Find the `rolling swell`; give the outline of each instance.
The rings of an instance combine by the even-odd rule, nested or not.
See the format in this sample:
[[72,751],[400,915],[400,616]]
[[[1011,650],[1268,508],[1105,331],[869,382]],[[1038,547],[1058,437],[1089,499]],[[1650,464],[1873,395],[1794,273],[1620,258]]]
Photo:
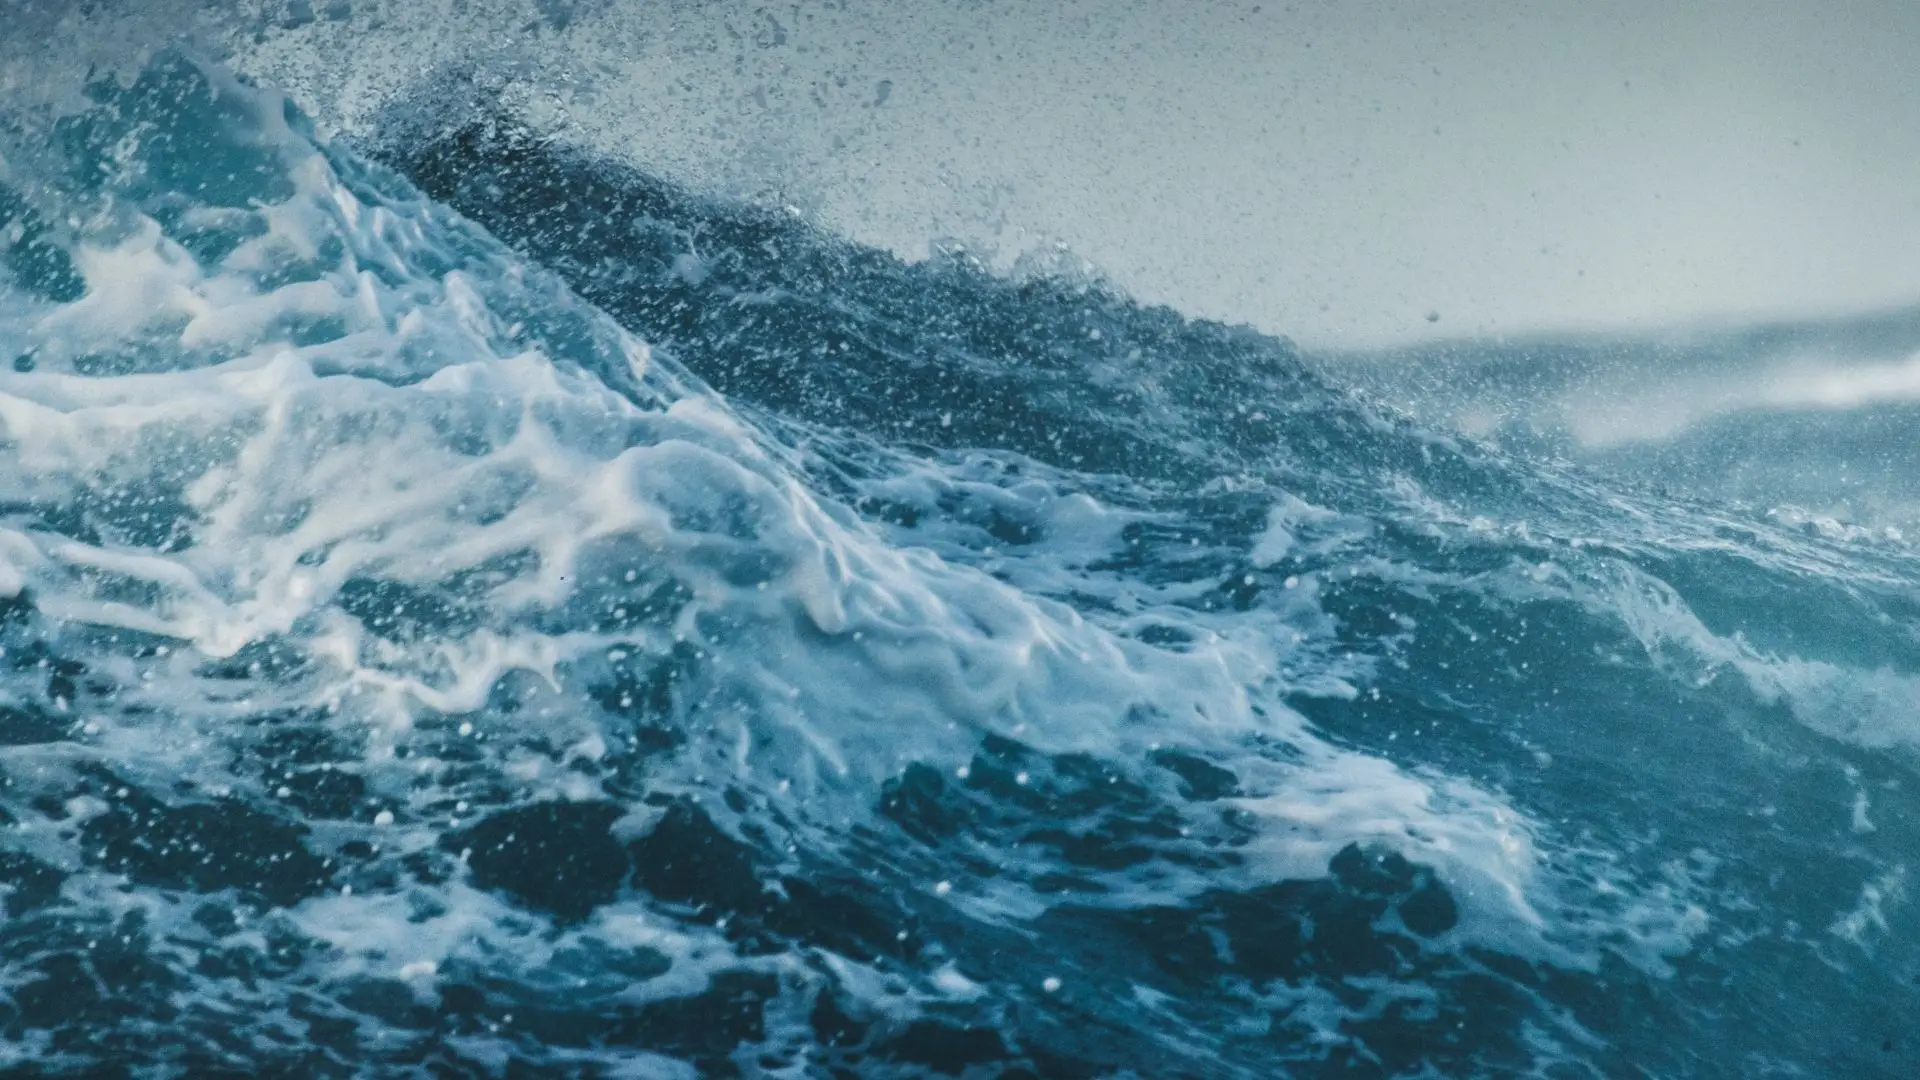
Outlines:
[[1426,431],[1325,383],[1283,343],[1059,281],[997,281],[958,257],[910,266],[755,209],[715,204],[490,122],[373,150],[393,171],[310,139],[291,108],[208,67],[174,57],[52,124],[68,173],[13,177],[0,386],[0,572],[5,736],[7,1045],[50,1075],[157,1063],[205,1074],[1069,1076],[1906,1075],[1914,957],[1901,853],[1910,849],[1913,559],[1903,546],[1787,530],[1703,504],[1623,497],[1583,477]]

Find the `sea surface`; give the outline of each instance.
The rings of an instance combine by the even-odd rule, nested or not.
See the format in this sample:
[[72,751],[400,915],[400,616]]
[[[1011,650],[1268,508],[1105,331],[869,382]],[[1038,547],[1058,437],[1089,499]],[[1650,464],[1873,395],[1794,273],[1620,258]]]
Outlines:
[[[1908,869],[1920,854],[1920,567],[1893,466],[1871,492],[1785,482],[1874,435],[1831,394],[1729,390],[1709,409],[1592,423],[1544,372],[1600,369],[1590,347],[1454,345],[1426,381],[1390,377],[1398,360],[1309,357],[1284,340],[1144,306],[1090,277],[997,274],[957,248],[916,263],[852,244],[779,207],[718,201],[549,139],[487,109],[439,126],[396,112],[362,138],[320,139],[295,102],[182,51],[58,105],[0,102],[0,1074],[25,1077],[1179,1077],[1900,1078],[1920,1075],[1920,929]],[[1913,453],[1893,359],[1877,366],[1883,452]],[[1886,319],[1824,332],[1882,346]]]

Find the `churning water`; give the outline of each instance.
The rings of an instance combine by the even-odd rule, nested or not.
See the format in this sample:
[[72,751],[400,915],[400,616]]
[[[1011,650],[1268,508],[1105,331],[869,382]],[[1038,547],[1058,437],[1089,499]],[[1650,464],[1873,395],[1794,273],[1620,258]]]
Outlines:
[[1670,493],[1446,432],[1345,389],[1283,341],[1144,307],[1096,283],[995,277],[958,253],[909,265],[781,214],[706,200],[487,118],[345,146],[318,140],[293,104],[201,62],[167,55],[127,82],[101,78],[78,107],[0,113],[0,1047],[8,1075],[804,1077],[1906,1077],[1920,1070],[1920,924],[1908,895],[1920,801],[1920,558],[1903,534]]

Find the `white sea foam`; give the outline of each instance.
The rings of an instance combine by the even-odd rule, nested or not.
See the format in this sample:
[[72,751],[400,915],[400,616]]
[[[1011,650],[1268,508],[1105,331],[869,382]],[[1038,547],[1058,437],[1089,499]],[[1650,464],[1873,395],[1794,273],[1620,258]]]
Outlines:
[[[1211,635],[1182,655],[1138,644],[925,550],[896,550],[816,502],[723,407],[700,395],[644,403],[614,392],[555,343],[515,329],[495,309],[559,296],[511,256],[417,202],[382,200],[343,182],[330,162],[286,128],[270,95],[253,95],[254,138],[291,184],[280,200],[198,211],[201,220],[251,232],[216,262],[201,262],[127,204],[115,210],[123,226],[73,249],[89,288],[83,299],[7,327],[9,349],[38,357],[35,371],[0,373],[0,425],[18,457],[0,477],[7,499],[76,503],[89,492],[134,492],[184,540],[167,549],[107,536],[96,542],[46,533],[9,533],[8,589],[30,584],[46,613],[63,620],[174,639],[208,659],[288,638],[327,666],[282,703],[334,707],[341,723],[370,723],[398,739],[419,713],[471,713],[508,671],[552,679],[565,661],[627,640],[582,628],[549,631],[554,616],[606,599],[614,567],[677,583],[691,597],[671,633],[706,650],[742,698],[709,714],[731,768],[810,798],[841,788],[860,801],[911,759],[964,761],[978,731],[1012,733],[1044,752],[1143,750],[1167,734],[1133,716],[1181,716],[1184,737],[1224,747],[1253,732],[1313,744],[1301,721],[1282,706],[1250,707],[1273,651]],[[1322,749],[1308,768],[1270,775],[1252,805],[1280,833],[1272,874],[1319,873],[1329,852],[1354,839],[1387,842],[1490,882],[1488,890],[1523,912],[1529,848],[1487,808],[1453,818],[1427,786],[1380,762]],[[399,648],[339,609],[340,590],[364,578],[431,590],[515,560],[520,568],[471,594],[478,625]],[[1111,548],[1126,516],[1081,495],[1042,497],[1046,539],[1035,554],[1067,569]],[[200,712],[197,683],[177,664],[155,665],[141,692],[172,713]],[[1296,531],[1333,526],[1338,516],[1290,500],[1258,550],[1277,559]],[[583,307],[570,317],[647,377],[644,346]],[[77,372],[84,355],[136,346],[145,363],[112,379]],[[101,516],[115,522],[134,512],[107,499]],[[983,487],[961,485],[979,499],[1020,498]],[[458,269],[437,269],[454,250],[469,250]]]
[[1616,566],[1594,602],[1625,624],[1653,659],[1677,677],[1701,687],[1724,675],[1738,676],[1760,701],[1784,704],[1796,720],[1826,736],[1864,747],[1911,745],[1920,740],[1920,677],[1884,666],[1872,668],[1765,651],[1739,635],[1722,635],[1709,628],[1670,585],[1629,568]]
[[[1170,745],[1232,766],[1237,789],[1217,802],[1168,800],[1182,835],[1217,835],[1227,808],[1245,830],[1234,864],[1101,869],[1097,905],[1141,906],[1328,874],[1329,859],[1351,843],[1396,850],[1436,871],[1464,915],[1447,938],[1591,968],[1602,940],[1635,937],[1629,958],[1651,969],[1700,931],[1684,895],[1653,894],[1623,923],[1569,918],[1583,900],[1533,823],[1497,791],[1431,770],[1410,770],[1327,738],[1287,704],[1288,695],[1350,697],[1377,661],[1342,648],[1322,600],[1323,569],[1285,578],[1248,611],[1210,612],[1193,602],[1223,582],[1201,573],[1149,581],[1114,570],[1131,526],[1167,525],[1166,515],[1107,503],[1011,451],[930,457],[880,472],[860,493],[927,512],[922,529],[872,523],[808,485],[785,448],[645,345],[467,223],[288,126],[280,99],[202,71],[226,98],[244,101],[260,190],[175,217],[230,242],[190,247],[161,226],[179,195],[127,186],[70,246],[88,291],[77,302],[0,307],[0,355],[32,356],[31,370],[0,370],[0,504],[73,509],[81,525],[22,516],[0,529],[0,598],[26,592],[63,641],[124,689],[86,720],[82,745],[0,750],[55,794],[95,755],[142,789],[287,800],[287,776],[251,774],[234,763],[266,723],[299,716],[335,735],[366,792],[351,816],[313,825],[317,851],[369,843],[392,855],[430,855],[478,813],[466,800],[493,783],[515,803],[615,798],[596,768],[634,740],[633,721],[590,704],[586,688],[622,657],[655,664],[692,656],[702,690],[676,717],[691,737],[645,773],[649,793],[695,799],[725,828],[745,823],[795,854],[873,820],[880,793],[915,763],[964,778],[988,734],[1044,755],[1087,755],[1113,764],[1112,779],[1171,787],[1140,764]],[[668,957],[668,968],[613,996],[631,1003],[698,992],[728,964],[812,979],[802,956],[746,960],[720,930],[663,922],[632,892],[561,928],[457,877],[430,891],[349,882],[272,916],[326,947],[307,973],[322,982],[394,979],[424,1002],[460,973],[493,964],[562,994],[567,950]],[[1168,557],[1228,565],[1244,585],[1294,559],[1333,563],[1371,534],[1368,520],[1283,494],[1250,544]],[[1040,916],[1059,900],[1033,884],[1058,863],[1014,846],[990,852],[995,874],[927,878],[929,900],[1000,926]],[[1073,993],[1074,981],[1009,988],[945,963],[913,986],[838,956],[821,960],[883,1012],[998,995]],[[209,942],[179,898],[149,897],[147,911],[183,941]],[[66,888],[78,899],[110,905],[114,874],[82,871]],[[620,838],[644,836],[660,812],[627,801]],[[995,515],[1030,527],[1016,554],[999,551]],[[98,801],[71,809],[69,830],[110,811]],[[1179,630],[1179,648],[1143,641],[1148,625]],[[262,656],[288,658],[289,676],[259,676]],[[715,793],[752,792],[744,810]]]

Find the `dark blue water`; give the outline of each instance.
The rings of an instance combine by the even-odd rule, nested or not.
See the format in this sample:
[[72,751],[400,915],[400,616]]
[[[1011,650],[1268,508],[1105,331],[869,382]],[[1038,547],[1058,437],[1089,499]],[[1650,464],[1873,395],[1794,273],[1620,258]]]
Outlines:
[[428,131],[399,122],[355,149],[316,141],[293,104],[176,56],[61,113],[9,109],[0,130],[0,722],[0,1061],[15,1076],[1909,1077],[1920,1063],[1911,1028],[1920,964],[1905,866],[1914,847],[1920,559],[1897,530],[1827,527],[1446,432],[1355,395],[1284,342],[1064,281],[1006,282],[957,255],[911,266],[776,213],[713,202],[524,134],[504,117]]

